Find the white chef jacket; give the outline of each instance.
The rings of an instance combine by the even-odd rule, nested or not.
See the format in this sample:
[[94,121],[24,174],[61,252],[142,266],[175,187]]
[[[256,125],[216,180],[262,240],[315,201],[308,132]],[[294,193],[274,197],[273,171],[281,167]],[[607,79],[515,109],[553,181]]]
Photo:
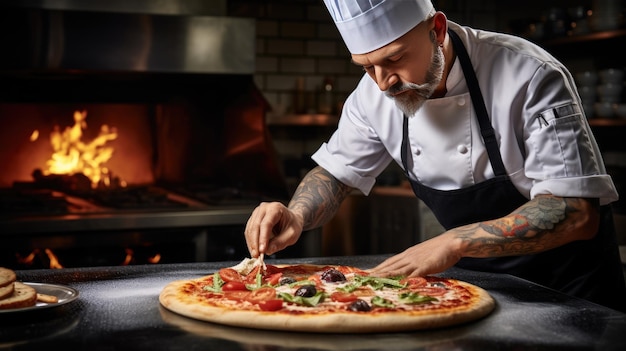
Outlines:
[[[520,193],[529,199],[539,194],[552,194],[557,196],[599,198],[602,205],[618,200],[618,195],[611,177],[607,175],[601,155],[586,119],[572,76],[563,65],[543,49],[521,38],[504,34],[473,29],[448,21],[449,28],[459,34],[470,56],[498,142],[504,165],[511,180]],[[446,81],[447,95],[442,98],[428,100],[409,120],[409,176],[427,186],[441,190],[450,190],[464,188],[494,177],[462,70],[458,58],[454,63]],[[403,114],[392,99],[385,96],[369,76],[365,75],[345,102],[337,130],[312,156],[314,161],[344,183],[368,195],[377,177],[394,159],[402,168],[401,155]]]

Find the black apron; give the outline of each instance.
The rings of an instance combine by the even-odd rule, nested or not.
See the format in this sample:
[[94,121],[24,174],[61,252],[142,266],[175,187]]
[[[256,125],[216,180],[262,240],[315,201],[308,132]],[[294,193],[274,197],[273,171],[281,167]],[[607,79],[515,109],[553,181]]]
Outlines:
[[[462,258],[456,266],[463,268],[491,272],[508,273],[572,295],[580,297],[626,312],[626,290],[616,238],[611,208],[602,205],[600,229],[592,240],[573,242],[545,252],[532,255],[489,258]],[[449,34],[463,70],[486,149],[495,177],[480,183],[461,189],[446,191],[431,188],[409,178],[407,162],[408,154],[408,117],[404,117],[402,149],[401,157],[405,172],[417,197],[421,199],[433,212],[440,223],[448,230],[459,226],[502,217],[510,213],[528,201],[515,187],[508,177],[501,156],[499,148],[471,62],[463,44],[457,34],[450,30]]]

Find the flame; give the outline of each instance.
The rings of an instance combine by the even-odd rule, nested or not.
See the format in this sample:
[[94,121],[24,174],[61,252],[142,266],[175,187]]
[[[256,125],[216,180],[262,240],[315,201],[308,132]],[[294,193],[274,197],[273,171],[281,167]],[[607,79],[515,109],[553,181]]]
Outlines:
[[[87,143],[82,141],[83,132],[87,127],[86,119],[87,115],[87,111],[74,111],[74,118],[75,124],[71,127],[67,127],[61,133],[59,126],[55,126],[53,131],[50,136],[50,142],[54,150],[50,160],[46,162],[48,169],[44,171],[44,175],[55,174],[71,174],[81,173],[90,179],[93,187],[96,188],[101,181],[108,178],[109,170],[102,166],[113,156],[114,148],[104,145],[109,141],[117,139],[117,132],[115,128],[111,128],[107,125],[102,125],[98,136],[90,142]],[[38,136],[38,130],[31,135],[31,140],[36,140]]]
[[148,263],[154,264],[159,263],[161,259],[161,255],[160,253],[156,253],[154,256],[150,257],[147,258]]
[[45,251],[45,252],[49,259],[50,263],[50,268],[53,269],[59,269],[64,268],[59,262],[57,257],[50,249],[46,248]]
[[131,263],[133,258],[134,252],[132,249],[128,248],[125,249],[126,254],[124,262],[121,265],[125,266],[130,264]]
[[36,256],[39,252],[39,250],[37,249],[35,249],[25,257],[23,257],[18,253],[16,253],[16,259],[18,263],[22,264],[31,265],[33,262]]

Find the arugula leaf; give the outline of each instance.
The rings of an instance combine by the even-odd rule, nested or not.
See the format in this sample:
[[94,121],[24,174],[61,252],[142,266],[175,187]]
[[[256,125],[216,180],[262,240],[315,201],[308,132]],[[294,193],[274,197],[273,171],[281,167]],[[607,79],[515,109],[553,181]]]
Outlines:
[[339,288],[337,289],[347,293],[352,292],[362,286],[369,285],[375,290],[379,290],[385,287],[398,288],[402,288],[406,287],[406,284],[402,284],[399,280],[403,277],[397,277],[387,278],[368,276],[363,276],[356,275],[354,278],[354,283]]
[[326,295],[324,292],[317,292],[314,296],[310,297],[305,297],[292,295],[288,293],[278,293],[278,297],[287,302],[294,303],[300,305],[309,307],[313,307],[317,305],[325,299]]
[[218,272],[213,273],[213,286],[204,286],[203,289],[207,291],[216,292],[222,292],[222,287],[225,283],[220,276]]
[[263,286],[262,281],[262,275],[260,272],[256,274],[255,280],[255,284],[246,284],[246,289],[249,290],[256,290],[262,287]]
[[413,292],[406,292],[400,294],[399,297],[400,302],[408,304],[418,304],[433,301],[437,301],[437,299],[433,297],[424,295],[420,295],[419,293]]
[[381,307],[393,308],[394,306],[393,302],[392,301],[379,296],[374,296],[371,300],[371,304],[376,306]]

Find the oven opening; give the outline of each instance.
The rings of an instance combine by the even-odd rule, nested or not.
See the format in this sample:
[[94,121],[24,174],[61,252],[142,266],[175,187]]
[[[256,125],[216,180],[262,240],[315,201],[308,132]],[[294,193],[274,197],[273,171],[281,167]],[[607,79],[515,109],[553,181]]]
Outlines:
[[248,255],[242,231],[252,209],[262,201],[284,201],[287,197],[287,187],[265,123],[267,106],[249,77],[230,76],[204,77],[191,76],[163,77],[156,75],[147,79],[100,79],[104,86],[79,79],[13,79],[13,87],[0,102],[0,160],[5,169],[0,174],[0,230],[5,244],[0,253],[0,265],[22,269],[71,267],[102,265],[150,264],[215,260],[238,260]]

